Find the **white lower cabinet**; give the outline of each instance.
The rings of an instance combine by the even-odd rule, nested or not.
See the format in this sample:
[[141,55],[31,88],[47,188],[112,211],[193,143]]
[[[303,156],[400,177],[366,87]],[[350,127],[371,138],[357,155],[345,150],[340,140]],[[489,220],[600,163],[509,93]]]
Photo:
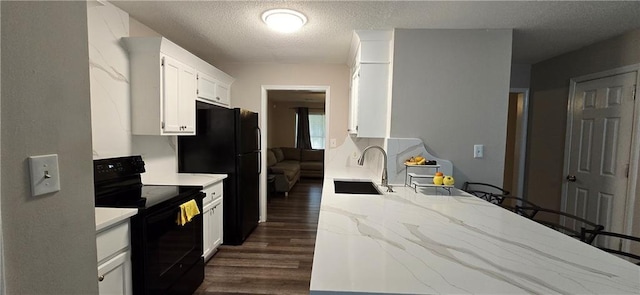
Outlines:
[[213,206],[213,201],[208,204],[203,206],[203,254],[205,261],[209,259],[213,254],[212,231],[212,225],[213,219],[211,214]]
[[203,191],[206,195],[203,201],[203,256],[205,261],[211,258],[223,241],[223,202],[222,193],[223,189],[222,182],[219,182],[207,187]]
[[223,240],[223,211],[222,198],[219,198],[213,202],[213,206],[211,209],[212,224],[211,231],[211,242],[215,250],[222,244]]
[[96,237],[98,260],[98,286],[100,295],[110,294],[132,294],[131,263],[130,236],[129,220],[126,221],[98,232]]
[[106,294],[132,294],[131,289],[131,268],[130,251],[118,254],[118,255],[110,260],[98,266],[99,294],[103,295]]

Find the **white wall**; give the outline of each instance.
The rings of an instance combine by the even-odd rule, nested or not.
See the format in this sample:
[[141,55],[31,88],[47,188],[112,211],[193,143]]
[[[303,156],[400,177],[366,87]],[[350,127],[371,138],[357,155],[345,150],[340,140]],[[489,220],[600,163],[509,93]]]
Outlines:
[[330,124],[327,135],[330,138],[335,138],[339,146],[347,135],[347,128],[349,96],[349,69],[346,65],[318,64],[221,64],[216,66],[236,79],[231,88],[231,101],[233,106],[247,109],[256,112],[260,112],[261,104],[261,85],[283,85],[330,86],[330,100],[329,104]]
[[[0,295],[5,294],[5,286],[4,282],[5,280],[3,266],[4,265],[3,258],[4,254],[3,247],[3,233],[2,229],[1,206],[1,196],[0,199]],[[1,129],[1,101],[1,95],[0,98],[0,131]],[[0,5],[0,33],[1,31],[1,9],[2,5]],[[0,167],[2,166],[2,156],[0,151]],[[0,173],[0,193],[2,188],[1,183],[1,170]],[[1,132],[0,134],[0,150],[1,152]],[[1,84],[1,78],[0,81],[0,94],[2,89]],[[1,70],[1,57],[0,59],[0,72]],[[1,45],[0,47],[0,57],[1,55]]]
[[[481,30],[395,29],[391,123],[391,137],[414,137],[422,139],[429,152],[435,156],[452,161],[457,186],[468,180],[502,185],[505,148],[508,96],[510,79],[512,30]],[[484,159],[473,159],[473,144],[484,144]]]
[[[6,294],[97,294],[97,273],[91,144],[91,119],[87,38],[87,2],[15,2],[1,1],[2,38],[1,149],[1,190],[5,283]],[[32,198],[30,191],[27,162],[28,156],[58,153],[61,191]]]

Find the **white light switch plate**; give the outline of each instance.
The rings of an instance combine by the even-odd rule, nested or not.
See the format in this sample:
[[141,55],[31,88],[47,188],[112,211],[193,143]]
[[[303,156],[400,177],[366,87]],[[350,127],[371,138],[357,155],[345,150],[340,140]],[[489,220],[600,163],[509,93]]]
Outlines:
[[331,138],[330,141],[330,146],[331,148],[335,148],[337,145],[336,139],[335,138]]
[[58,154],[52,154],[50,155],[45,155],[29,157],[31,188],[32,196],[37,196],[49,193],[60,191],[60,177],[58,167]]

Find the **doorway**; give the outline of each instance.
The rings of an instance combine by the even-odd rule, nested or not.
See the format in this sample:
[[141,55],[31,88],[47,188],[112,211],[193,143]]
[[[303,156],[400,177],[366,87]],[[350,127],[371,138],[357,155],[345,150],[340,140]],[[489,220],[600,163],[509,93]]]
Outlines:
[[505,148],[505,165],[503,177],[503,188],[511,193],[511,195],[526,199],[524,194],[526,146],[527,142],[528,106],[529,90],[525,88],[511,88],[509,95],[507,127],[507,132]]
[[321,91],[283,90],[268,90],[267,95],[269,108],[267,144],[268,148],[277,147],[295,147],[297,144],[297,127],[298,120],[297,109],[301,107],[308,109],[309,121],[311,132],[311,141],[313,149],[324,149],[325,135],[325,92]]
[[[290,122],[290,118],[271,118],[280,114],[275,112],[273,107],[275,103],[277,111],[283,110],[286,113],[295,115],[294,104],[302,103],[311,109],[320,110],[324,113],[324,126],[325,134],[329,132],[330,112],[330,86],[274,85],[262,85],[261,113],[261,125],[263,132],[261,143],[262,154],[267,155],[267,150],[274,145],[285,145],[293,147],[296,141],[291,142],[291,136],[286,134],[295,134],[295,123],[290,126],[290,129],[283,130],[282,134],[275,135],[276,132],[280,133],[280,130],[274,130],[272,125],[279,124],[278,121]],[[267,173],[261,173],[260,202],[260,222],[267,221],[268,186],[267,177]],[[267,171],[267,157],[263,156],[261,162],[264,171]],[[328,136],[324,136],[324,147],[329,147],[329,140]],[[325,104],[321,107],[317,103],[322,96]],[[326,156],[323,163],[326,168]],[[290,125],[285,123],[284,126]],[[299,99],[302,95],[303,99]]]
[[[636,191],[634,183],[637,176],[638,156],[637,129],[637,114],[634,120],[634,111],[638,107],[635,101],[635,94],[638,83],[638,65],[617,70],[572,79],[569,99],[566,137],[564,170],[566,177],[563,187],[562,204],[563,211],[582,217],[605,226],[605,230],[628,234],[630,230]],[[622,247],[622,245],[610,245],[612,241],[596,240],[596,244],[609,247]],[[577,224],[567,224],[571,227],[578,228]]]

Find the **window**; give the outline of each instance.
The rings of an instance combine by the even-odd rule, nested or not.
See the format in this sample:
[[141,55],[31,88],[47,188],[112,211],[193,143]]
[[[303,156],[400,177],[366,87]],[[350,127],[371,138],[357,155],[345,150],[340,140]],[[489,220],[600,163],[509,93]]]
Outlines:
[[325,149],[325,113],[309,113],[309,124],[311,144],[313,149]]
[[[324,112],[314,112],[309,114],[309,125],[310,137],[312,149],[325,149],[325,116]],[[295,133],[295,137],[296,141],[295,146],[297,146],[298,131],[297,129],[299,117],[296,113]]]

